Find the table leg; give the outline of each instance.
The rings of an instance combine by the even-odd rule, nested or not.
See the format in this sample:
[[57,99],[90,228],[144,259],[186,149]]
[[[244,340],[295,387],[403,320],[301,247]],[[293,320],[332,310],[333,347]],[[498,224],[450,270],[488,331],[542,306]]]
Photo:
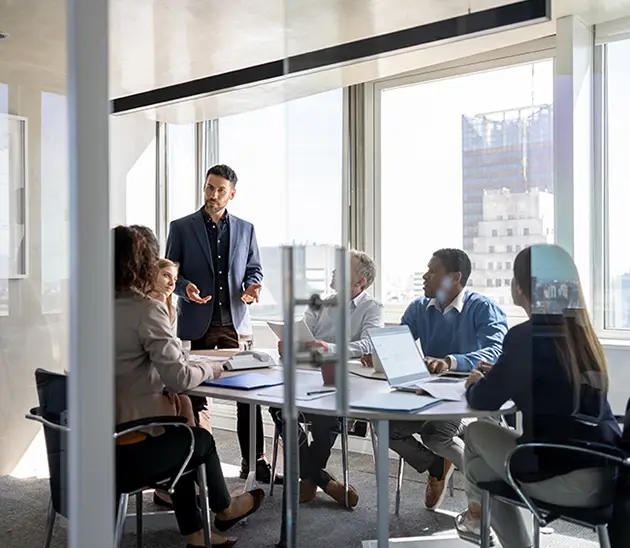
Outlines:
[[389,470],[389,424],[387,420],[378,420],[376,423],[376,431],[378,439],[376,461],[377,499],[377,544],[378,548],[388,548],[389,544],[389,495],[388,482],[389,478],[388,474]]
[[248,457],[249,465],[249,471],[245,485],[244,491],[247,492],[255,488],[256,481],[256,466],[257,462],[256,447],[256,439],[257,435],[256,430],[256,412],[257,406],[253,404],[249,404],[249,453]]

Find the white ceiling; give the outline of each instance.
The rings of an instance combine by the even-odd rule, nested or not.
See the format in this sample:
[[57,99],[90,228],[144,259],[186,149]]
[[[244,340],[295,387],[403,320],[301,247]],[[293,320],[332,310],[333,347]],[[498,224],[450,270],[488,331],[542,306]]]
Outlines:
[[[111,0],[110,94],[116,97],[229,71],[339,44],[509,3],[513,0],[221,0]],[[157,118],[180,122],[223,115],[358,82],[371,80],[550,35],[556,31],[553,22],[443,45],[434,45],[360,64],[293,78],[283,83],[273,83],[163,108],[146,114]],[[0,41],[0,82],[58,91],[65,89],[65,0],[0,0],[0,30],[11,35],[9,39]],[[630,14],[630,0],[552,0],[553,18],[575,13],[591,24],[611,20]]]

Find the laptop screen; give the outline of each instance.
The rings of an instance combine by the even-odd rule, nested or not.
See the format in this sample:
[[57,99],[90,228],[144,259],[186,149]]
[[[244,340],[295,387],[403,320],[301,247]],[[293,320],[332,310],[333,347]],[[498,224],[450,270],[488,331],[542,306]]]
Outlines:
[[369,329],[368,333],[375,353],[382,366],[390,385],[394,386],[405,382],[429,378],[430,374],[424,362],[424,354],[414,340],[408,326],[396,326],[392,327]]

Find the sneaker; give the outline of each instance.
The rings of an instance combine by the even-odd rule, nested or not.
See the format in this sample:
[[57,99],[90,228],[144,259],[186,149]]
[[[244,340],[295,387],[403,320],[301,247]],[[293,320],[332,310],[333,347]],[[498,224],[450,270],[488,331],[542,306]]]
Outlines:
[[441,459],[443,464],[443,469],[441,477],[439,478],[429,474],[425,495],[425,506],[427,509],[434,510],[440,507],[446,495],[446,486],[454,470],[453,464],[449,461],[445,459]]
[[[481,544],[480,520],[472,518],[467,509],[455,517],[455,528],[459,537],[463,540],[480,546]],[[495,535],[491,529],[489,542],[490,546],[495,546],[496,540]]]

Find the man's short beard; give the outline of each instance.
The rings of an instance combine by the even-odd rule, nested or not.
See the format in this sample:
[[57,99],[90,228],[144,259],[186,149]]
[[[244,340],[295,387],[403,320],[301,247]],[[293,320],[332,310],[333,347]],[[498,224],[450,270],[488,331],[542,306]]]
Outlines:
[[211,200],[207,200],[205,203],[205,208],[208,210],[212,211],[216,211],[222,209],[223,209],[224,206],[216,205],[218,206],[213,206],[210,201]]

